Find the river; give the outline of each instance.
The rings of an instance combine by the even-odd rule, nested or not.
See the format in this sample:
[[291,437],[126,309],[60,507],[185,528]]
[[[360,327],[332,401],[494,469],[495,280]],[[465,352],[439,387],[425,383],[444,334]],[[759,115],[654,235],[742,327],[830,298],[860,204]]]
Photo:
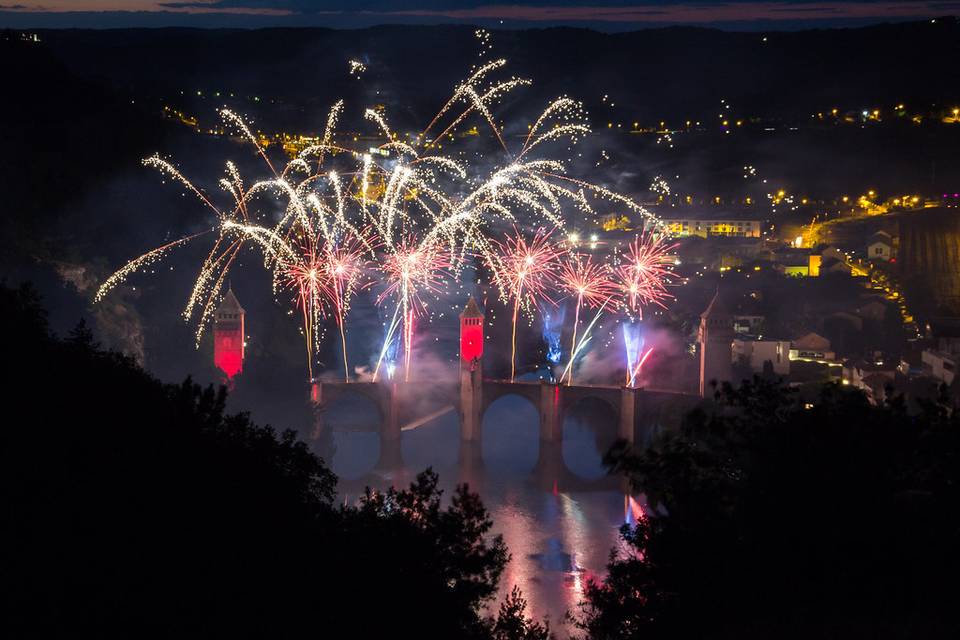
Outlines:
[[[367,485],[382,489],[392,484],[405,485],[420,471],[430,466],[437,471],[446,494],[459,482],[466,482],[480,494],[494,521],[494,533],[502,535],[512,557],[501,579],[501,595],[518,585],[529,603],[528,612],[538,617],[546,616],[563,637],[570,626],[563,621],[568,612],[576,612],[587,579],[602,577],[611,549],[619,543],[618,529],[637,515],[642,506],[623,492],[621,479],[609,477],[600,459],[615,436],[616,421],[607,408],[588,404],[564,419],[562,447],[551,456],[540,450],[537,412],[527,400],[513,395],[497,399],[484,414],[480,450],[465,453],[460,450],[458,415],[452,410],[401,435],[402,464],[389,470],[377,469],[380,445],[376,424],[378,417],[371,403],[363,398],[346,396],[330,407],[325,421],[332,431],[335,451],[329,463],[340,478],[340,500],[355,501]],[[550,456],[553,464],[543,464]]]

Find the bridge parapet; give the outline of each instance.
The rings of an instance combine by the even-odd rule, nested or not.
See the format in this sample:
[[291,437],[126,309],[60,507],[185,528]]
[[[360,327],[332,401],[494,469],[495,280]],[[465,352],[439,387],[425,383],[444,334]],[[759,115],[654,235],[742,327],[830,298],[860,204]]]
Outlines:
[[314,437],[318,437],[324,426],[324,411],[344,393],[353,393],[370,399],[377,409],[380,419],[381,459],[395,466],[400,460],[400,441],[403,419],[415,421],[440,406],[455,406],[458,410],[462,446],[478,446],[481,440],[482,422],[487,409],[498,399],[508,395],[516,395],[528,400],[538,413],[540,446],[560,446],[562,442],[564,417],[576,405],[584,400],[595,399],[605,403],[616,417],[616,436],[632,443],[647,444],[654,429],[675,419],[700,399],[696,395],[679,392],[608,385],[582,385],[568,386],[542,381],[513,381],[483,378],[479,370],[462,370],[458,385],[425,384],[421,382],[371,382],[315,381],[311,387],[311,398],[318,408]]

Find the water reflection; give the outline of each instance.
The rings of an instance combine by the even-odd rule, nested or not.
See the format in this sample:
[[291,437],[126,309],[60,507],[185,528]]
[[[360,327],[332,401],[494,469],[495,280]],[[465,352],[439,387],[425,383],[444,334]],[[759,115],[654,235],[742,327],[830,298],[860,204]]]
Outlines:
[[587,398],[570,408],[564,417],[563,426],[562,455],[567,468],[581,478],[595,480],[605,476],[607,471],[602,462],[603,454],[610,448],[617,436],[617,413],[606,403],[594,398]]
[[355,480],[365,477],[373,471],[380,456],[380,441],[379,432],[382,422],[379,410],[371,400],[355,393],[345,391],[325,412],[324,418],[332,438],[332,451],[321,451],[321,455],[339,477],[346,480]]
[[539,451],[538,410],[529,400],[516,395],[509,395],[497,398],[484,413],[481,430],[481,449],[483,461],[488,470],[495,473],[505,472],[525,475],[533,470],[537,462]]
[[[607,478],[599,460],[615,433],[616,419],[593,405],[571,413],[564,425],[564,445],[540,446],[537,411],[527,399],[508,395],[492,403],[484,416],[480,447],[460,446],[458,416],[453,410],[401,434],[402,466],[395,469],[378,468],[379,442],[375,430],[376,412],[366,415],[366,427],[357,418],[347,419],[352,407],[365,401],[352,399],[330,409],[328,423],[334,430],[336,449],[330,464],[341,475],[340,498],[354,501],[367,484],[378,488],[409,482],[417,472],[431,465],[440,475],[441,484],[447,493],[459,482],[466,482],[481,495],[494,520],[494,532],[502,535],[513,556],[501,579],[501,591],[506,594],[515,584],[522,589],[535,616],[549,615],[552,624],[560,626],[567,611],[575,611],[588,577],[602,575],[611,548],[618,543],[618,528],[633,514],[616,480]],[[353,426],[338,435],[344,424]]]
[[338,477],[347,480],[356,480],[366,476],[372,472],[380,456],[380,439],[378,433],[371,431],[335,431],[333,433],[334,448],[336,452],[330,462],[331,468]]

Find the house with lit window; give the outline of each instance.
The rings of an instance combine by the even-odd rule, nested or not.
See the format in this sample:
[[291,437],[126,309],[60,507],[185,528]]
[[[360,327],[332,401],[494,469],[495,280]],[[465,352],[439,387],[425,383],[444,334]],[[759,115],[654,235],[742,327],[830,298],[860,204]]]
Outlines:
[[789,354],[790,360],[802,360],[825,363],[833,363],[835,360],[835,354],[832,350],[830,341],[824,337],[816,333],[811,332],[794,339],[791,343]]
[[714,213],[704,214],[685,213],[679,216],[671,212],[663,215],[662,220],[667,230],[671,235],[679,237],[693,236],[708,237],[714,236],[729,237],[760,238],[762,231],[762,222],[755,214],[745,215],[735,213],[725,214],[718,214]]
[[869,260],[890,261],[893,256],[893,240],[890,234],[883,231],[878,231],[872,235],[868,241],[867,250],[867,256]]

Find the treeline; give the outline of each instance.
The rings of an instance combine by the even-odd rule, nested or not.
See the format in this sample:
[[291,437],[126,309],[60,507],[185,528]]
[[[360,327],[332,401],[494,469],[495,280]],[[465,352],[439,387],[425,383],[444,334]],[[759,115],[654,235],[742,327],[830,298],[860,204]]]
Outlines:
[[[463,487],[442,501],[435,474],[426,471],[407,489],[368,494],[354,507],[334,504],[334,474],[292,434],[253,424],[246,414],[227,415],[224,391],[160,383],[122,355],[101,350],[82,326],[64,340],[51,335],[35,293],[0,286],[0,325],[7,352],[2,360],[5,415],[0,426],[0,585],[2,637],[388,637],[546,640],[551,630],[531,619],[517,590],[493,616],[488,610],[509,555],[479,497]],[[623,529],[625,545],[611,559],[605,579],[588,585],[581,608],[571,614],[577,632],[587,638],[951,638],[960,636],[956,604],[960,589],[960,422],[947,395],[912,409],[897,400],[875,408],[858,391],[828,385],[813,404],[775,382],[757,379],[736,389],[727,387],[643,451],[616,446],[606,460],[646,495],[651,509],[636,527]]]
[[606,460],[647,496],[652,512],[636,528],[623,530],[627,550],[610,561],[608,578],[590,587],[579,625],[592,638],[905,638],[960,637],[960,623],[956,606],[960,588],[960,419],[946,395],[911,412],[899,398],[882,407],[872,407],[861,393],[838,385],[825,387],[816,403],[805,402],[776,382],[756,379],[735,389],[724,385],[711,406],[687,414],[680,431],[665,434],[644,452],[615,447]]
[[480,499],[463,486],[442,503],[435,473],[425,471],[408,489],[369,494],[355,506],[334,505],[335,475],[292,434],[253,424],[246,414],[224,414],[225,393],[193,384],[170,385],[159,382],[123,356],[99,349],[83,326],[62,340],[50,335],[41,306],[31,289],[0,288],[0,328],[8,340],[3,364],[4,414],[0,431],[0,595],[4,608],[0,634],[7,638],[90,637],[373,638],[377,637],[545,639],[547,628],[526,618],[523,597],[516,591],[493,617],[482,608],[494,596],[509,553],[500,538],[488,536],[492,522]]

